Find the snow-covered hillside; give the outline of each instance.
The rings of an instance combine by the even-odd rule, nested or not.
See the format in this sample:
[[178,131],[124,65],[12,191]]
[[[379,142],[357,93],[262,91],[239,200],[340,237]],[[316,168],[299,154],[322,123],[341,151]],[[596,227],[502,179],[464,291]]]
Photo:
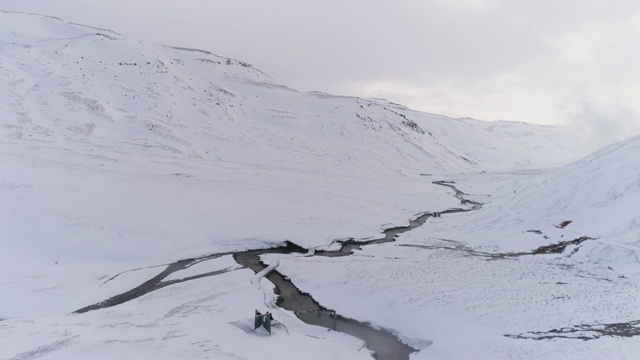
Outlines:
[[[134,40],[109,31],[69,24],[57,19],[26,14],[0,13],[0,113],[3,123],[0,134],[3,174],[1,192],[5,200],[0,221],[6,256],[20,259],[26,273],[52,272],[34,268],[32,263],[70,265],[90,259],[92,264],[150,265],[207,253],[273,244],[288,239],[305,246],[326,244],[337,238],[372,236],[386,223],[401,223],[428,207],[447,207],[454,202],[419,174],[489,170],[546,165],[575,157],[581,150],[573,136],[555,128],[531,125],[458,120],[417,112],[384,101],[339,97],[318,93],[301,93],[279,85],[248,64],[202,51],[167,47]],[[497,130],[516,126],[519,137],[512,138]],[[84,270],[82,275],[97,276]]]
[[[476,251],[522,251],[585,235],[598,240],[583,242],[579,255],[591,244],[612,245],[637,253],[637,216],[632,212],[638,186],[637,138],[550,173],[539,169],[556,167],[585,155],[585,148],[570,129],[511,122],[487,122],[421,113],[387,101],[298,91],[282,86],[249,64],[205,51],[151,44],[108,31],[36,15],[0,12],[0,320],[0,342],[1,359],[51,358],[266,358],[371,358],[360,340],[306,324],[284,309],[277,315],[287,328],[287,336],[255,337],[232,325],[263,306],[274,285],[237,265],[229,255],[189,266],[165,279],[178,282],[111,308],[68,316],[71,312],[121,293],[155,277],[177,260],[218,253],[273,246],[287,240],[306,248],[329,245],[337,239],[367,239],[392,226],[405,225],[418,214],[462,206],[449,190],[431,182],[455,179],[471,198],[487,204],[479,211],[434,218],[425,226],[402,235],[398,243],[373,246],[351,258],[281,257],[282,271],[325,304],[357,319],[385,327],[421,351],[418,358],[439,353],[455,356],[455,326],[469,326],[463,337],[476,345],[492,348],[491,357],[538,358],[555,344],[516,350],[522,342],[502,335],[527,331],[521,324],[533,318],[541,328],[579,322],[569,303],[550,317],[539,316],[543,305],[517,307],[530,283],[509,287],[503,304],[495,296],[473,297],[487,289],[459,292],[490,276],[487,286],[499,286],[498,275],[510,274],[510,282],[550,265],[547,258],[526,262],[516,272],[499,262],[483,268],[485,260],[473,258],[473,271],[465,269],[469,260],[424,253],[434,238],[454,241]],[[631,313],[639,308],[628,300],[638,290],[631,282],[600,288],[599,306],[607,302],[606,293],[619,295],[612,311]],[[488,325],[513,305],[527,316]],[[589,263],[612,260],[601,247]],[[559,270],[544,278],[545,282],[570,276]],[[259,350],[267,346],[282,349],[271,356]],[[473,272],[451,283],[452,272]],[[484,315],[464,313],[473,307],[488,310]],[[532,296],[554,296],[549,286]],[[179,282],[208,272],[220,275]],[[552,227],[565,220],[574,221],[562,230]],[[365,317],[373,311],[383,315],[374,320]],[[600,276],[609,270],[587,268]],[[423,325],[431,322],[447,333]],[[587,320],[605,319],[599,312]],[[363,297],[374,299],[361,307]],[[483,325],[492,329],[482,337]]]
[[554,172],[543,180],[530,181],[522,191],[518,191],[513,203],[512,212],[517,213],[530,212],[542,221],[555,222],[572,221],[566,229],[575,229],[587,236],[618,241],[640,250],[640,212],[637,207],[640,202],[640,136],[636,136],[621,142],[611,145],[587,157],[566,166]]
[[[640,351],[640,213],[637,209],[640,197],[640,135],[603,149],[587,157],[553,171],[520,171],[479,174],[449,174],[447,178],[469,194],[465,197],[484,203],[482,210],[430,219],[429,224],[402,235],[393,246],[368,247],[355,253],[356,258],[297,258],[280,261],[279,271],[287,275],[304,291],[313,291],[317,300],[349,317],[360,318],[376,312],[378,326],[395,330],[417,348],[425,337],[434,342],[415,357],[427,359],[532,359],[546,358],[567,359],[634,359]],[[362,306],[362,298],[369,299],[367,306]]]
[[[600,150],[584,158],[549,173],[526,177],[492,192],[494,199],[488,202],[481,212],[470,214],[468,223],[450,230],[484,235],[475,236],[472,241],[480,245],[496,245],[503,249],[518,251],[528,248],[584,237],[594,238],[581,244],[576,256],[588,256],[591,261],[605,263],[629,276],[640,276],[640,268],[637,257],[640,250],[640,213],[637,209],[640,196],[640,136],[636,136]],[[521,241],[513,241],[516,234],[529,230],[538,230],[539,234],[533,231],[519,237]],[[494,235],[497,230],[504,234],[497,239]]]

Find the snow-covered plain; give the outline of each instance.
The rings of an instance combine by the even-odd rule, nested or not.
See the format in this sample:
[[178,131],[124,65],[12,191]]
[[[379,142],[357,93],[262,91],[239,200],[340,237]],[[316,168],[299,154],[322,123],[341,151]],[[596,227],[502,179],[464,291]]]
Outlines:
[[[119,34],[42,16],[0,12],[0,319],[0,359],[51,358],[371,358],[358,339],[304,324],[283,310],[279,315],[287,330],[267,339],[230,325],[265,307],[263,295],[251,282],[253,271],[235,268],[229,256],[204,262],[170,275],[172,280],[227,268],[223,274],[169,286],[112,308],[70,315],[72,311],[130,289],[161,272],[172,261],[216,253],[272,246],[288,240],[304,247],[326,246],[336,239],[376,237],[384,228],[405,224],[418,213],[460,206],[448,189],[431,183],[436,180],[457,180],[461,191],[479,190],[469,197],[487,204],[482,210],[430,219],[426,226],[402,235],[397,243],[365,248],[352,257],[329,259],[313,257],[284,258],[279,268],[324,305],[351,317],[389,328],[421,351],[414,357],[536,358],[556,354],[563,359],[613,351],[614,358],[637,354],[637,338],[596,340],[575,345],[577,340],[534,341],[502,336],[591,322],[639,320],[637,273],[637,218],[631,205],[637,203],[638,151],[601,153],[551,173],[532,170],[553,167],[584,156],[585,148],[570,129],[508,122],[486,122],[421,113],[387,101],[298,92],[280,85],[251,65],[198,50],[167,47],[131,39]],[[540,255],[488,262],[461,252],[424,248],[445,237],[479,251],[527,251],[577,234],[595,237],[573,255]],[[604,183],[585,180],[613,161],[615,174]],[[566,219],[575,221],[562,230],[551,227]],[[602,198],[595,202],[584,200],[595,193]],[[270,292],[272,284],[262,279],[262,287]],[[523,230],[542,230],[549,238]],[[613,218],[607,210],[627,213]]]

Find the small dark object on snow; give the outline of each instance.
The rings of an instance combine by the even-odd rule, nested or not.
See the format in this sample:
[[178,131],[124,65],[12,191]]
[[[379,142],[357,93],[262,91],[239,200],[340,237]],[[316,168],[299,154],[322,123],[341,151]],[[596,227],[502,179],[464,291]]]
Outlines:
[[573,222],[570,220],[564,220],[566,221],[562,221],[559,225],[556,225],[556,227],[561,229],[564,228],[571,223]]
[[257,310],[255,310],[255,312],[254,331],[261,327],[264,327],[271,335],[271,323],[273,319],[273,315],[269,312],[264,313],[266,314],[262,314]]

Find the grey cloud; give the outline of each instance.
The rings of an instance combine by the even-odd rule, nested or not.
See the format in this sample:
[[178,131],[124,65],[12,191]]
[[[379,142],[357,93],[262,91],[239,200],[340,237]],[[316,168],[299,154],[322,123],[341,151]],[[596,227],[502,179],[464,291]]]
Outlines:
[[[477,77],[486,77],[532,59],[545,51],[546,46],[529,27],[525,16],[533,11],[515,9],[507,3],[490,6],[486,10],[470,7],[452,6],[446,1],[353,1],[255,0],[233,1],[189,0],[184,1],[148,0],[102,2],[74,0],[49,1],[23,0],[20,5],[9,5],[10,1],[2,0],[0,6],[26,9],[30,11],[50,13],[68,19],[96,23],[101,26],[114,27],[122,33],[155,41],[205,47],[215,52],[249,61],[286,83],[303,88],[328,87],[337,82],[401,79],[408,82],[421,82],[455,78],[471,81]],[[507,13],[504,8],[511,9],[519,18]]]
[[620,106],[612,108],[600,108],[587,101],[582,101],[579,111],[571,118],[571,124],[585,133],[592,150],[597,149],[636,135],[640,132],[640,114],[637,112],[625,106]]

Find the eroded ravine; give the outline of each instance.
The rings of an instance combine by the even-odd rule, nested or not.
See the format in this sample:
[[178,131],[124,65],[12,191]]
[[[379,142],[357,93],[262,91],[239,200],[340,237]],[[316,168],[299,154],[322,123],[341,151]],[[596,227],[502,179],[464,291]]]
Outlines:
[[[404,343],[388,330],[373,326],[369,323],[343,317],[334,310],[325,308],[310,295],[299,290],[291,281],[276,270],[272,270],[265,277],[275,285],[275,291],[278,296],[277,306],[295,313],[298,318],[308,324],[319,326],[349,334],[365,341],[368,349],[373,350],[376,360],[408,360],[411,353],[418,351]],[[268,266],[261,261],[260,256],[271,254],[306,254],[308,250],[290,242],[286,242],[282,246],[266,249],[256,249],[238,252],[210,255],[198,258],[182,260],[170,264],[157,276],[130,290],[101,302],[84,307],[74,312],[79,313],[115,306],[176,283],[222,274],[236,269],[225,269],[193,276],[178,280],[164,281],[169,275],[187,268],[197,263],[232,254],[236,262],[244,268],[249,268],[257,274]],[[466,209],[460,208],[450,209],[438,212],[420,214],[406,226],[389,228],[383,232],[384,236],[378,239],[359,241],[353,239],[338,241],[340,248],[336,250],[326,250],[316,251],[313,256],[338,257],[352,255],[354,250],[360,249],[365,246],[392,242],[401,234],[421,226],[431,217],[443,214],[464,212],[480,209],[482,204],[465,199],[464,194],[449,182],[439,181],[433,183],[451,188],[462,204],[468,204],[472,206]]]

